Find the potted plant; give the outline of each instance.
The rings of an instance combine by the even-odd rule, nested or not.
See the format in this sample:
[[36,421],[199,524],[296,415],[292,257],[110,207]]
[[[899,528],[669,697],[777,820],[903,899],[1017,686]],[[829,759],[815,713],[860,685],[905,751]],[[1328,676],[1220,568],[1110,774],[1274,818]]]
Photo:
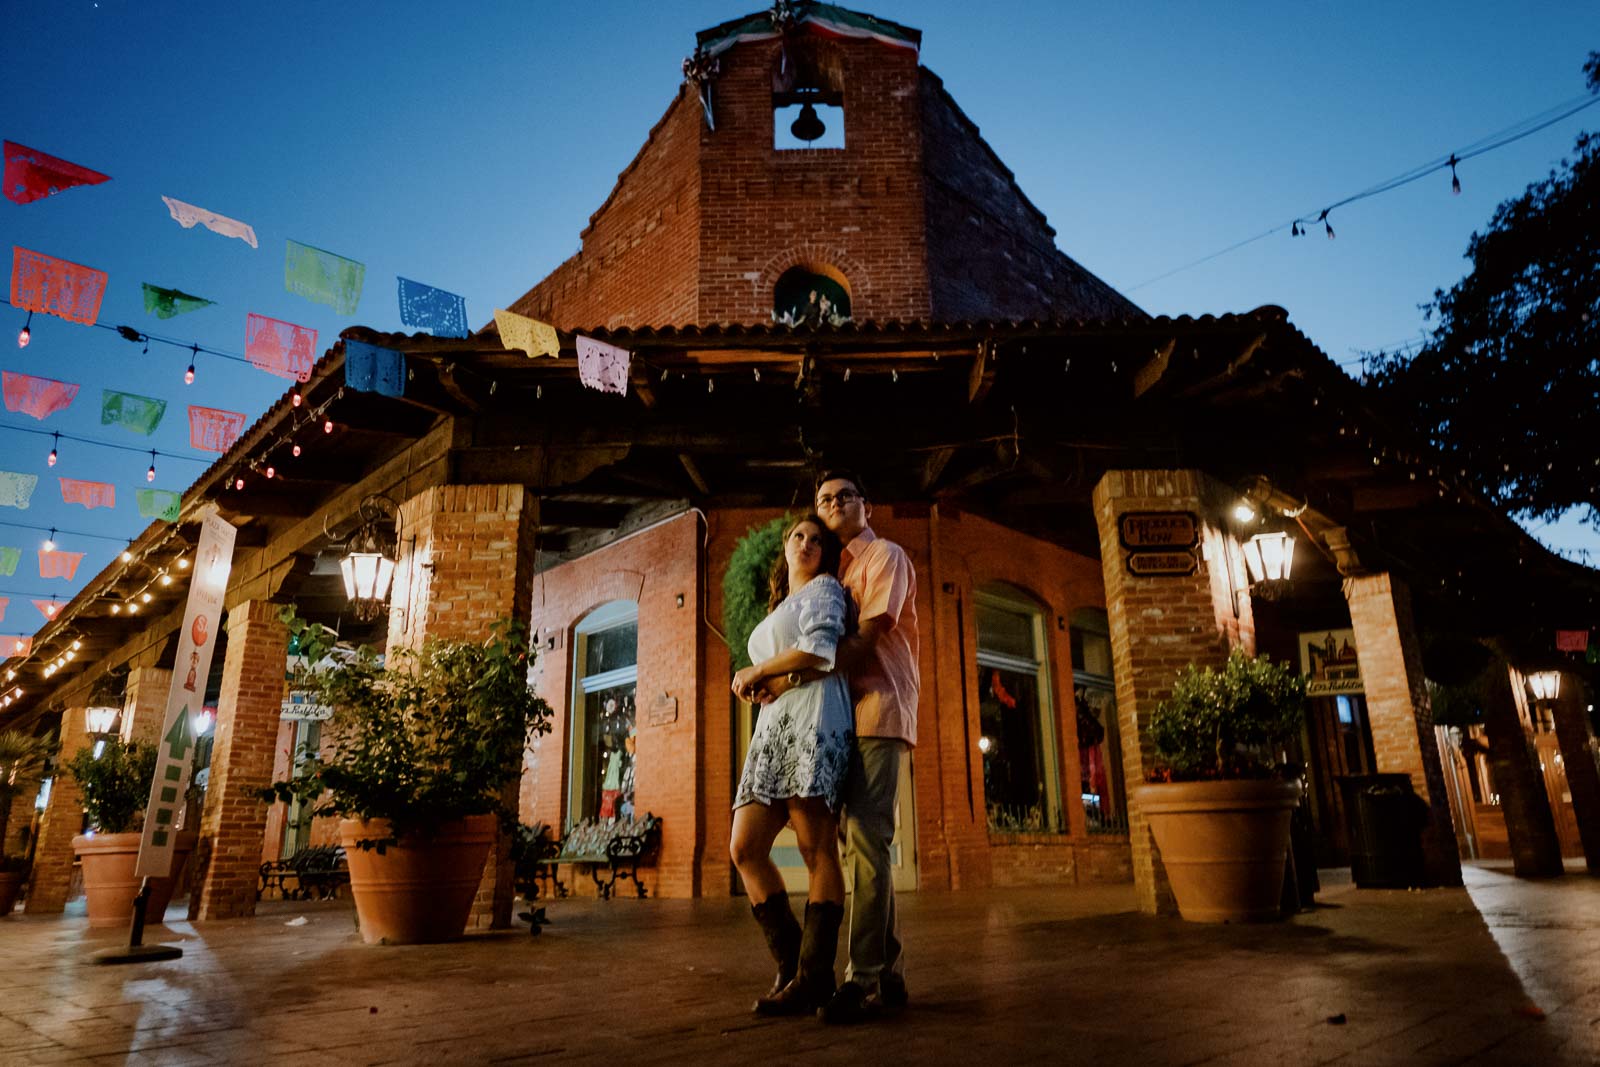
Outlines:
[[[91,927],[122,925],[130,920],[134,899],[143,880],[134,874],[142,833],[143,812],[151,790],[157,758],[156,747],[109,738],[98,745],[81,748],[65,765],[80,787],[83,806],[89,816],[91,832],[74,837],[72,845],[81,863],[89,921]],[[160,923],[169,904],[176,878],[171,876],[150,879],[151,891],[147,906],[147,919]],[[181,869],[193,847],[197,835],[192,830],[176,836],[172,871]]]
[[54,751],[53,739],[36,737],[16,730],[0,730],[0,918],[9,915],[17,899],[28,872],[29,864],[26,855],[7,854],[4,847],[9,833],[9,821],[14,800],[29,786],[37,784],[41,778],[46,758]]
[[1300,784],[1280,775],[1277,747],[1297,733],[1306,713],[1305,679],[1291,668],[1235,649],[1220,670],[1187,668],[1177,677],[1171,697],[1157,706],[1146,731],[1155,753],[1156,769],[1151,782],[1135,789],[1135,801],[1148,819],[1182,917],[1195,922],[1257,921],[1278,918],[1291,814],[1299,799]]
[[325,754],[311,754],[293,778],[272,784],[267,798],[312,803],[314,815],[338,817],[363,939],[368,943],[426,943],[452,939],[464,931],[499,821],[510,833],[516,816],[504,801],[506,787],[520,777],[526,749],[534,735],[550,730],[551,708],[532,691],[527,678],[532,659],[526,624],[501,619],[482,641],[428,641],[420,649],[392,648],[384,661],[366,648],[333,656],[335,635],[328,628],[300,620],[291,607],[282,615],[303,658],[293,683],[333,710],[324,732]]

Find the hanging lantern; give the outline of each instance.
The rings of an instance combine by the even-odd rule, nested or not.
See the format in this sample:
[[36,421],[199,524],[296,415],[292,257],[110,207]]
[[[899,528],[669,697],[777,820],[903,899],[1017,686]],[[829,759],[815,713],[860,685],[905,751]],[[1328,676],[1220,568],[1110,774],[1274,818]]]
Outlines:
[[86,709],[87,734],[100,739],[108,738],[116,732],[117,721],[120,715],[120,709],[114,706],[92,706]]
[[1554,701],[1559,696],[1561,675],[1559,671],[1539,671],[1528,674],[1528,683],[1535,700],[1542,701]]
[[1287,532],[1275,531],[1255,535],[1243,545],[1243,553],[1249,573],[1251,595],[1274,600],[1286,590],[1291,576],[1295,542]]
[[397,512],[392,502],[382,496],[369,496],[359,507],[361,523],[348,539],[340,566],[347,596],[354,606],[358,620],[369,621],[376,619],[387,607],[387,599],[394,568]]

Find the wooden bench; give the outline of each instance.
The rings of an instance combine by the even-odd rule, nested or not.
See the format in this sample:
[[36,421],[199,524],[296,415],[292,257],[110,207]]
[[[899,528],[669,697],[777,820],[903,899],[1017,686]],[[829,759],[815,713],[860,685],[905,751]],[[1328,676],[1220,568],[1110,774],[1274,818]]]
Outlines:
[[258,901],[268,889],[276,889],[283,899],[295,900],[326,899],[337,897],[340,887],[348,884],[349,878],[344,849],[336,845],[307,846],[282,859],[264,862],[260,865],[256,895]]
[[658,849],[661,819],[648,813],[637,819],[589,819],[574,825],[560,842],[546,836],[541,843],[529,843],[517,868],[518,889],[537,897],[542,882],[553,882],[556,895],[565,897],[569,892],[558,876],[558,865],[567,864],[587,868],[601,899],[612,899],[618,879],[632,879],[638,898],[647,898],[648,892],[638,877],[639,866]]

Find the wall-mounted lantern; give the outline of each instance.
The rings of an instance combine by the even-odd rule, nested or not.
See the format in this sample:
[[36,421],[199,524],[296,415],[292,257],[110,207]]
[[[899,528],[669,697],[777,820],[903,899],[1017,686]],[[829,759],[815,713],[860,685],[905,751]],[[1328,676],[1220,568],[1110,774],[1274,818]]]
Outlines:
[[1559,697],[1561,676],[1559,671],[1537,671],[1526,676],[1535,701],[1554,701]]
[[1277,531],[1253,535],[1242,547],[1251,582],[1250,593],[1265,599],[1275,599],[1287,590],[1292,571],[1295,541],[1287,532]]
[[386,610],[388,593],[395,565],[398,510],[386,497],[373,495],[363,500],[358,510],[361,523],[347,540],[340,566],[347,596],[354,607],[357,619],[370,622]]

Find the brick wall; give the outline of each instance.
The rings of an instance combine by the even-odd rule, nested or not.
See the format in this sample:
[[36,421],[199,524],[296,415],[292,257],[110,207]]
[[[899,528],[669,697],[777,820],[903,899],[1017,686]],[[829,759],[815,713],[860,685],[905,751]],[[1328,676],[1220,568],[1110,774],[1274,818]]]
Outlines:
[[277,604],[256,600],[235,605],[228,613],[223,672],[211,763],[201,824],[202,853],[209,856],[201,885],[198,919],[234,918],[253,915],[267,808],[257,792],[270,784],[283,699],[287,632],[277,616]]
[[61,713],[60,744],[49,802],[42,816],[34,859],[26,908],[28,915],[60,913],[64,909],[70,890],[74,857],[72,839],[80,833],[83,819],[82,792],[75,779],[64,768],[76,753],[92,743],[87,734],[86,708],[70,706]]
[[1055,247],[1055,231],[1017,185],[1013,176],[932,72],[923,70],[919,92],[926,190],[926,243],[933,318],[946,321],[989,318],[1105,318],[1143,315],[1137,307]]
[[[597,607],[615,600],[631,600],[638,604],[637,733],[635,759],[635,808],[663,818],[658,866],[641,874],[653,894],[670,897],[694,896],[700,892],[699,856],[705,833],[700,790],[701,735],[708,709],[719,708],[720,692],[703,690],[697,635],[702,606],[699,558],[701,540],[700,519],[692,512],[668,520],[597,551],[544,572],[533,580],[531,618],[540,643],[540,661],[536,666],[539,691],[556,712],[552,732],[537,740],[522,782],[521,818],[564,827],[570,817],[567,775],[572,733],[574,627]],[[677,721],[650,725],[651,710],[662,693],[677,700]],[[593,891],[587,880],[567,879],[573,889]],[[725,836],[718,847],[726,852]]]
[[1201,560],[1197,572],[1187,577],[1139,577],[1128,573],[1119,536],[1119,518],[1129,511],[1190,511],[1207,520],[1206,498],[1215,494],[1199,472],[1184,470],[1109,471],[1094,488],[1093,503],[1100,535],[1103,577],[1110,626],[1125,779],[1130,791],[1130,843],[1134,878],[1141,910],[1150,913],[1175,913],[1175,904],[1146,818],[1131,794],[1152,768],[1153,754],[1140,726],[1170,693],[1175,678],[1186,665],[1219,666],[1226,658],[1231,643],[1249,632],[1234,615],[1234,597],[1227,589],[1227,573],[1214,574],[1229,564],[1231,551],[1217,533],[1207,531],[1211,560]]
[[1554,728],[1560,748],[1566,777],[1588,870],[1591,875],[1600,874],[1600,749],[1592,733],[1585,709],[1589,699],[1583,680],[1576,672],[1569,671],[1562,674],[1560,692],[1553,708]]
[[1423,837],[1426,872],[1432,884],[1461,885],[1461,871],[1447,794],[1408,590],[1387,573],[1346,578],[1344,588],[1352,620],[1378,771],[1410,774],[1416,794],[1429,803],[1431,818]]
[[126,681],[123,714],[123,738],[141,744],[154,744],[159,740],[171,684],[172,670],[155,667],[142,667],[131,670]]

